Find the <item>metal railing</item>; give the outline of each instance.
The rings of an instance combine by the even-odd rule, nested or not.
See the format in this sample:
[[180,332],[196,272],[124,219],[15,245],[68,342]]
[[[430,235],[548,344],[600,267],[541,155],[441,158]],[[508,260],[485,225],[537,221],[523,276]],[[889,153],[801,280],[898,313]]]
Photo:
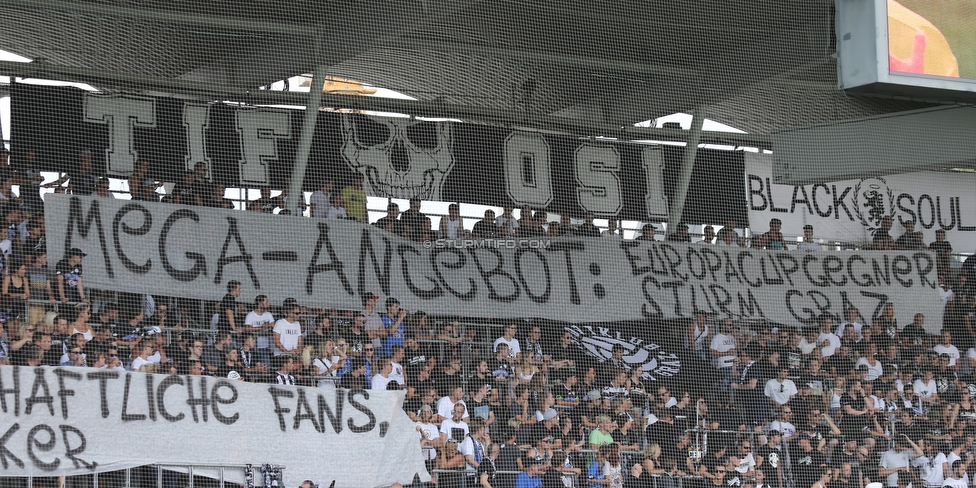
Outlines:
[[[116,471],[100,473],[96,472],[89,475],[50,477],[46,476],[15,478],[6,478],[0,482],[0,486],[6,486],[9,481],[12,486],[23,486],[27,488],[55,486],[61,488],[101,487],[106,478],[111,479],[110,486],[117,486],[121,488],[145,488],[151,486],[158,488],[193,488],[198,484],[209,486],[242,486],[237,482],[224,481],[227,471],[235,471],[243,473],[249,468],[256,470],[260,475],[260,465],[230,464],[174,464],[158,463]],[[284,474],[285,465],[275,465]],[[260,484],[254,486],[263,486],[263,479]]]

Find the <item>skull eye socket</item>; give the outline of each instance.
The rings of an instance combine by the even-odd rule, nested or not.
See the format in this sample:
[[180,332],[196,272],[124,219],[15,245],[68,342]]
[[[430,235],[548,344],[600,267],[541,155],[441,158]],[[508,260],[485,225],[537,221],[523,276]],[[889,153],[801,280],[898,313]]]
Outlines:
[[375,146],[385,144],[393,135],[388,125],[375,121],[368,117],[362,116],[356,116],[356,138],[362,146]]
[[406,135],[412,145],[419,149],[432,150],[438,148],[437,124],[432,122],[426,122],[410,125],[406,129]]

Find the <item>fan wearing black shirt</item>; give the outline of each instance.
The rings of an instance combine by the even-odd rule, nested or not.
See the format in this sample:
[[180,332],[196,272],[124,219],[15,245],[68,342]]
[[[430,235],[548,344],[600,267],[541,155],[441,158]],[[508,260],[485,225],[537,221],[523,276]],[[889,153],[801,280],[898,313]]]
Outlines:
[[790,453],[790,459],[793,475],[796,482],[797,486],[811,486],[819,479],[821,468],[826,466],[826,457],[822,452],[813,446],[813,439],[805,433],[799,435],[795,446]]
[[811,437],[811,441],[817,450],[826,453],[831,453],[839,442],[839,438],[841,431],[836,425],[833,420],[818,407],[812,407],[806,414],[806,418],[803,424],[798,425],[798,431]]
[[854,476],[854,471],[852,465],[847,462],[839,463],[839,469],[835,471],[835,479],[827,484],[827,488],[856,488],[859,486],[858,481]]
[[766,485],[771,487],[778,488],[783,487],[783,463],[785,460],[779,447],[782,441],[782,434],[777,431],[770,431],[767,435],[768,443],[760,447],[756,454],[756,458],[757,464],[756,469],[762,471],[765,476]]
[[242,306],[236,301],[241,293],[241,282],[234,280],[227,282],[227,293],[222,299],[219,306],[218,331],[225,332],[239,333],[237,315]]
[[834,452],[831,456],[832,466],[836,468],[842,468],[843,463],[853,467],[858,467],[860,464],[860,460],[857,454],[857,450],[858,442],[857,437],[849,435],[844,437],[843,447],[840,451]]
[[840,397],[840,407],[843,414],[840,427],[843,432],[848,435],[861,433],[867,424],[868,418],[868,411],[866,407],[864,395],[860,380],[851,380],[848,384],[848,390]]
[[851,351],[849,346],[843,343],[836,351],[835,354],[829,357],[825,364],[825,368],[833,377],[842,376],[847,376],[854,368],[854,362],[851,356]]

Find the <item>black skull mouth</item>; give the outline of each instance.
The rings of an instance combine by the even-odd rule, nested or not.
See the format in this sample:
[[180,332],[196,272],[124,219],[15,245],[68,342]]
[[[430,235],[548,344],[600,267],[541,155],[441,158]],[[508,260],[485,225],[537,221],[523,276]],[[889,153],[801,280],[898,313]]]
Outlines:
[[435,189],[435,179],[432,171],[427,171],[423,173],[423,182],[414,185],[415,181],[409,181],[401,178],[400,181],[381,181],[379,173],[375,167],[367,167],[365,172],[367,180],[374,196],[381,197],[403,199],[418,198],[423,200],[432,199]]

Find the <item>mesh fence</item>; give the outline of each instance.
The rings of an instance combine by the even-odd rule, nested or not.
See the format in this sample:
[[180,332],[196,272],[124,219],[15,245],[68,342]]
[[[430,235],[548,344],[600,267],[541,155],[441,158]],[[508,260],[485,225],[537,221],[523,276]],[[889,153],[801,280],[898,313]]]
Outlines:
[[[2,61],[6,163],[0,167],[0,213],[5,217],[0,308],[0,487],[41,486],[427,486],[659,488],[756,485],[791,488],[950,483],[955,459],[970,460],[976,408],[970,401],[976,353],[972,276],[976,226],[969,78],[975,78],[970,6],[874,0],[880,31],[863,31],[846,2],[540,2],[178,3],[14,0],[0,5],[0,47],[31,62]],[[891,44],[876,66],[845,48],[866,38]],[[881,74],[875,84],[852,86],[852,67]]]

